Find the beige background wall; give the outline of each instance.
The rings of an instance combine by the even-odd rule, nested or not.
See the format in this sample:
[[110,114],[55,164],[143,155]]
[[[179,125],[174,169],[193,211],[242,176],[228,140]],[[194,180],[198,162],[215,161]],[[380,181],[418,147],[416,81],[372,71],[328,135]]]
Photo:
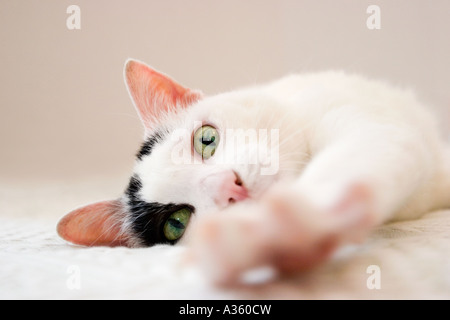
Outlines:
[[[142,129],[121,79],[123,64],[127,57],[138,58],[171,75],[185,85],[201,89],[208,95],[245,85],[267,81],[291,72],[338,68],[386,79],[394,83],[415,88],[422,99],[435,107],[443,124],[447,123],[450,106],[450,0],[399,0],[393,1],[335,0],[272,1],[264,0],[191,1],[173,0],[166,1],[56,0],[1,0],[0,5],[0,180],[12,181],[51,179],[69,182],[73,179],[96,176],[116,176],[124,181],[132,167],[134,155],[141,143]],[[81,7],[81,30],[68,30],[66,26],[66,7],[75,3]],[[381,30],[369,30],[366,26],[367,8],[372,3],[381,7]]]

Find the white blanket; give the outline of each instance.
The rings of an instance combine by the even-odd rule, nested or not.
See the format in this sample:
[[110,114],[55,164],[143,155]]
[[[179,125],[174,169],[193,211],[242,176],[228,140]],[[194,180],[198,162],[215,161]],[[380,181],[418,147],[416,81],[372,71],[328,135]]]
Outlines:
[[159,246],[142,249],[96,247],[86,248],[69,244],[59,238],[55,230],[58,219],[65,213],[78,206],[117,194],[117,185],[102,178],[63,184],[58,182],[21,184],[5,183],[0,187],[0,299],[381,299],[450,299],[450,210],[429,213],[419,220],[397,223],[379,228],[363,246],[347,250],[319,269],[313,272],[274,279],[264,283],[228,288],[215,287],[209,283],[195,265],[188,265],[182,260],[184,247]]

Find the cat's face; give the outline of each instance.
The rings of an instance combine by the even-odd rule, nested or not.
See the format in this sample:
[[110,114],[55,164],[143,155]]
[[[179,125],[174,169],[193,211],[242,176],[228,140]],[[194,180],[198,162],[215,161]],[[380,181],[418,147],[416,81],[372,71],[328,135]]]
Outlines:
[[267,130],[274,127],[272,114],[266,110],[265,105],[274,104],[270,99],[250,90],[245,95],[229,93],[206,98],[199,92],[184,88],[166,76],[137,61],[129,60],[125,68],[125,78],[128,90],[145,128],[145,140],[138,153],[133,174],[121,200],[101,202],[75,210],[62,219],[58,227],[59,234],[68,241],[88,245],[111,245],[148,246],[160,243],[175,243],[189,236],[189,227],[204,215],[214,214],[227,207],[241,201],[250,201],[256,198],[279,177],[278,171],[279,135],[277,130]]

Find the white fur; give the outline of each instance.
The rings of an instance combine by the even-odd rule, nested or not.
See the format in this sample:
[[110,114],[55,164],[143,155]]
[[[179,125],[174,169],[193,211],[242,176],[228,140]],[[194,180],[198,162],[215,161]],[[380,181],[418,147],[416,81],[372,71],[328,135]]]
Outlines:
[[[374,196],[376,219],[378,223],[393,219],[415,218],[430,210],[449,206],[449,157],[432,117],[416,100],[411,92],[393,88],[382,83],[339,72],[327,72],[318,74],[292,75],[264,86],[250,88],[205,98],[187,109],[167,117],[161,125],[170,133],[168,138],[156,146],[150,155],[137,163],[135,171],[143,180],[141,195],[144,200],[161,202],[190,203],[196,207],[198,216],[218,210],[211,199],[213,190],[205,190],[201,184],[202,179],[221,170],[232,169],[240,175],[253,199],[257,199],[274,183],[281,180],[295,180],[299,191],[306,194],[316,205],[323,207],[333,204],[347,185],[355,182],[362,183],[369,187]],[[217,166],[216,161],[227,142],[222,140],[221,145],[215,156],[202,163],[172,164],[171,152],[180,139],[172,138],[175,130],[183,128],[190,133],[199,121],[215,125],[223,135],[226,128],[255,129],[280,129],[280,168],[277,174],[270,176],[261,176],[258,165],[226,164]],[[191,153],[190,139],[186,139],[185,152]],[[249,145],[240,145],[242,152]]]

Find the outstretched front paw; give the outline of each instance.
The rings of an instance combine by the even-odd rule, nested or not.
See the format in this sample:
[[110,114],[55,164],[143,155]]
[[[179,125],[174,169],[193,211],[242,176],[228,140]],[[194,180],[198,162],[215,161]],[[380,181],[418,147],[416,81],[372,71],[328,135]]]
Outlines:
[[217,283],[226,284],[238,282],[243,273],[254,268],[265,266],[270,266],[283,273],[302,271],[310,269],[324,262],[341,243],[350,239],[359,238],[366,232],[369,222],[366,205],[366,195],[361,189],[355,188],[348,191],[333,208],[321,209],[311,204],[303,195],[293,188],[282,186],[273,187],[259,202],[250,202],[236,204],[221,212],[205,218],[196,225],[192,233],[191,244],[194,255],[208,277]]

